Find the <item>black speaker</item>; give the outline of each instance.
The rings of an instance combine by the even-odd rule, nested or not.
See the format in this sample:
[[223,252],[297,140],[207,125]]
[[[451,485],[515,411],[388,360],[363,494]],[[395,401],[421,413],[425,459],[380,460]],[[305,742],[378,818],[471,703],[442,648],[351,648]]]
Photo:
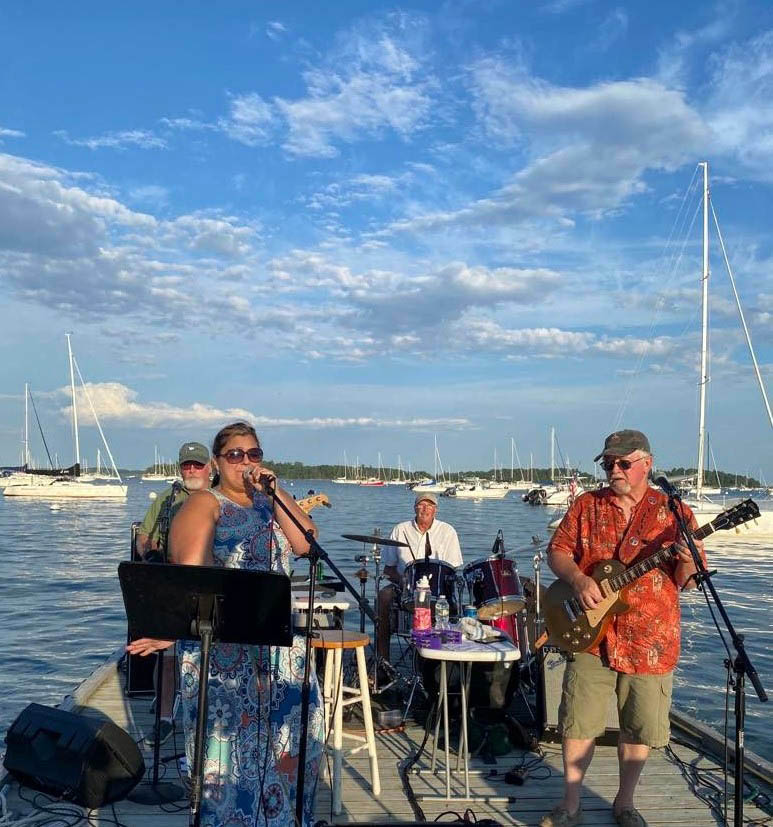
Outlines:
[[[566,654],[545,646],[542,651],[542,675],[541,684],[543,688],[543,725],[542,740],[560,740],[558,713],[562,694],[563,683],[567,660]],[[613,693],[610,699],[607,715],[605,736],[600,736],[596,742],[602,744],[606,742],[613,743],[617,742],[616,734],[619,730],[619,722],[617,708],[617,696]]]
[[145,765],[139,749],[130,735],[111,721],[100,720],[37,704],[30,704],[20,714],[8,730],[6,737],[7,749],[4,761],[5,768],[22,784],[36,790],[69,800],[90,809],[122,799],[137,785],[144,775]]

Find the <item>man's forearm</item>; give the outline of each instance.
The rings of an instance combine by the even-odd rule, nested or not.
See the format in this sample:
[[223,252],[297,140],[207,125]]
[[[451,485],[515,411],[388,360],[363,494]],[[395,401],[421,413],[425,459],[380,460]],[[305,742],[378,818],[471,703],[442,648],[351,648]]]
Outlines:
[[563,581],[574,587],[578,577],[583,575],[581,571],[573,559],[565,554],[558,552],[549,552],[548,557],[548,564],[551,569],[558,578]]

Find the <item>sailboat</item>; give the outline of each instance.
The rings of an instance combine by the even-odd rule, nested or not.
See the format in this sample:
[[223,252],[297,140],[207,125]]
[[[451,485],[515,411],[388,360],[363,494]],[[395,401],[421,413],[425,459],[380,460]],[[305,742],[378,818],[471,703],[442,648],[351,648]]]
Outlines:
[[380,451],[378,454],[378,462],[377,471],[378,475],[374,477],[373,476],[360,480],[359,483],[361,486],[376,487],[384,487],[385,483],[381,455]]
[[435,434],[434,439],[434,479],[424,479],[410,486],[414,492],[435,493],[442,493],[451,486],[450,480],[446,481],[445,475],[439,453],[437,442],[437,437]]
[[[50,483],[52,477],[61,476],[76,476],[75,465],[68,468],[57,468],[52,460],[38,416],[36,407],[28,383],[25,383],[24,394],[24,431],[20,458],[21,462],[18,469],[0,478],[0,489],[13,485],[46,485]],[[29,405],[31,401],[33,409],[47,455],[50,467],[45,469],[36,468],[31,457],[29,445]]]
[[355,475],[349,478],[348,473],[349,469],[346,451],[344,451],[344,459],[343,470],[344,472],[342,477],[333,478],[332,482],[339,484],[358,484],[359,482]]
[[393,479],[386,480],[386,485],[406,485],[406,479],[402,468],[402,464],[400,455],[398,455],[398,463],[397,474]]
[[77,409],[74,376],[75,362],[72,351],[70,334],[65,334],[67,340],[69,361],[72,407],[72,419],[74,446],[74,477],[57,476],[42,484],[21,484],[5,486],[4,496],[63,499],[84,498],[109,499],[126,499],[128,487],[122,482],[97,416],[79,369],[78,373],[93,415],[115,474],[116,482],[83,481],[79,479],[80,467],[80,450]]
[[172,483],[179,480],[179,476],[174,475],[169,469],[158,451],[158,447],[154,446],[154,468],[153,472],[146,472],[141,477],[141,482],[149,482]]
[[[524,492],[533,487],[532,483],[526,480],[523,471],[514,438],[510,437],[511,457],[511,471],[510,480],[507,485],[510,490]],[[518,466],[521,478],[520,481],[516,481],[514,474],[514,461],[517,457],[518,462]]]
[[[696,515],[697,521],[701,523],[724,510],[728,504],[713,502],[706,497],[706,487],[704,483],[704,470],[706,454],[706,417],[707,389],[709,381],[708,364],[709,345],[708,332],[709,272],[709,213],[711,209],[724,257],[725,265],[730,278],[753,364],[771,426],[773,426],[773,416],[759,369],[738,296],[716,216],[711,207],[708,162],[698,164],[703,170],[703,261],[701,282],[702,292],[702,323],[700,375],[697,469],[694,498],[685,500]],[[752,537],[773,537],[773,510],[761,510],[760,518],[746,524]],[[718,541],[733,534],[720,532],[715,535]]]

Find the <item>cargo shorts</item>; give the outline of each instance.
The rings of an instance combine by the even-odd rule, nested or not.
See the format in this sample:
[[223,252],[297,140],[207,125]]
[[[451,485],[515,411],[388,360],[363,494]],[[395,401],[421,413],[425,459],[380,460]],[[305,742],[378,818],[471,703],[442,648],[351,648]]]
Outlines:
[[616,693],[620,732],[632,743],[646,745],[653,748],[662,748],[668,744],[670,735],[669,715],[673,682],[673,672],[662,675],[634,675],[617,672],[605,665],[599,657],[586,653],[579,653],[568,663],[565,671],[559,713],[559,725],[564,738],[581,739],[594,739],[605,732],[612,693]]

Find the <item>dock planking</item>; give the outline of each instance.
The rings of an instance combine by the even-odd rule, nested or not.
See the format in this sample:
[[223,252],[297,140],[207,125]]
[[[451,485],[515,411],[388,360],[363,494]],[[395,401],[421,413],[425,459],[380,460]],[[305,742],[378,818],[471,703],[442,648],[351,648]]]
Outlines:
[[[522,787],[504,781],[508,769],[536,757],[535,753],[514,749],[491,765],[478,758],[471,758],[470,790],[473,796],[514,798],[507,802],[425,801],[421,796],[446,794],[442,752],[436,775],[429,772],[429,749],[406,774],[420,810],[410,800],[399,770],[416,752],[424,737],[424,728],[409,725],[404,731],[387,732],[377,737],[382,793],[378,799],[372,796],[367,755],[363,752],[343,761],[343,810],[338,816],[332,813],[332,799],[327,768],[320,775],[316,799],[316,818],[331,823],[390,822],[425,820],[449,821],[471,810],[477,820],[488,818],[518,827],[535,825],[562,795],[562,768],[559,744],[541,744],[544,760],[528,774]],[[143,742],[154,723],[150,697],[128,698],[124,692],[124,675],[118,664],[118,651],[59,705],[79,714],[109,718],[131,734],[141,746],[148,770],[143,784],[152,778],[152,750]],[[663,751],[654,751],[644,770],[637,795],[637,805],[649,825],[717,825],[723,822],[697,797],[677,764]],[[615,825],[611,807],[617,787],[618,768],[615,746],[598,746],[583,791],[584,825]],[[188,823],[187,804],[156,806],[141,805],[123,800],[92,814],[131,827],[181,827]],[[160,780],[183,783],[175,756],[184,752],[183,736],[180,727],[162,748]],[[703,751],[674,743],[671,747],[683,762],[705,773],[721,787],[721,769]],[[9,785],[8,808],[18,816],[32,813],[32,807],[20,798],[16,784]],[[768,821],[768,814],[748,801],[745,806],[746,821]],[[453,775],[452,790],[463,795],[463,779],[461,773]],[[452,753],[451,766],[455,770],[456,758]]]

